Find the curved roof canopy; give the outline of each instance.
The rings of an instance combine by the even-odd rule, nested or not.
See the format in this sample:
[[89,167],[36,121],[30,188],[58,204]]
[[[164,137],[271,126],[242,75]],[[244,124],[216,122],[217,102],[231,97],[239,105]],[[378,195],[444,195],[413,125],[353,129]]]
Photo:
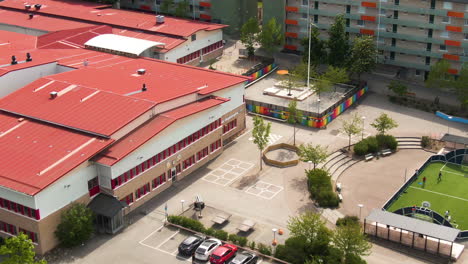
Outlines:
[[90,39],[85,44],[86,47],[90,47],[111,50],[126,53],[132,54],[138,56],[142,54],[146,50],[153,47],[160,47],[165,45],[164,43],[146,40],[129,37],[119,35],[111,34],[103,34]]

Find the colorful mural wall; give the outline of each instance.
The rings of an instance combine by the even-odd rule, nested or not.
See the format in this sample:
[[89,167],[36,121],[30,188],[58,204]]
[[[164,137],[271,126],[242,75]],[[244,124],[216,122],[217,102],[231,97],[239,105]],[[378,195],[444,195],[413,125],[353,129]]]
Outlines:
[[270,64],[251,74],[249,74],[245,75],[251,78],[250,80],[246,82],[246,86],[247,85],[260,78],[277,68],[276,62],[275,64],[274,62]]
[[[338,105],[331,109],[327,109],[326,111],[322,112],[322,116],[318,118],[313,116],[309,116],[305,113],[302,121],[302,125],[311,127],[320,128],[327,126],[328,124],[342,113],[352,105],[364,95],[368,90],[367,85],[355,93],[347,98],[342,100]],[[276,110],[261,106],[257,105],[257,102],[246,100],[246,107],[249,112],[255,113],[279,119],[286,120],[288,115],[288,112],[284,110]],[[276,107],[279,108],[285,108],[283,107]]]

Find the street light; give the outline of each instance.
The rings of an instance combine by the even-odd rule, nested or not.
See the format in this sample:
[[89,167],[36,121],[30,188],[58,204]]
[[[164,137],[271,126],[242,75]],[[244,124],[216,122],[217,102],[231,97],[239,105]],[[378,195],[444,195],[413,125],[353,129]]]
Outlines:
[[362,208],[365,206],[362,204],[358,204],[359,210],[359,220],[361,220],[361,214]]
[[181,202],[182,214],[184,211],[184,206],[185,200],[182,199]]
[[452,116],[448,116],[449,121],[448,122],[447,127],[448,131],[447,134],[451,133],[450,132],[450,121],[451,121],[453,117]]
[[311,170],[311,167],[312,161],[309,160],[308,162],[309,166],[309,170]]
[[365,125],[365,121],[366,117],[364,116],[360,117],[362,118],[363,127],[362,128],[362,136],[361,140],[363,140],[364,132]]
[[272,245],[275,246],[276,246],[277,243],[276,238],[276,232],[279,230],[275,228],[272,229],[273,235],[273,240]]
[[320,111],[320,100],[321,102],[320,98],[317,99],[318,105],[318,110],[317,114],[319,115]]

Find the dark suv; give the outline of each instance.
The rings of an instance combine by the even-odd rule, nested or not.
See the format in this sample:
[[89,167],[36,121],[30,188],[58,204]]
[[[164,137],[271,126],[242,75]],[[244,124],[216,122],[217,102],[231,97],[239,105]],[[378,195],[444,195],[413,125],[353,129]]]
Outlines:
[[186,256],[192,256],[195,251],[198,247],[204,240],[204,238],[199,236],[193,235],[184,240],[179,246],[178,248],[179,254]]

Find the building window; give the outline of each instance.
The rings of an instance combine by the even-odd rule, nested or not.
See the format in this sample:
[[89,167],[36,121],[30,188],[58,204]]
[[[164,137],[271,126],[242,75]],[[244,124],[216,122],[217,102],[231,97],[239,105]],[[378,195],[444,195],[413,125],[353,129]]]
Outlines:
[[205,147],[205,148],[198,152],[197,155],[197,161],[199,161],[206,157],[207,155],[208,157],[208,147]]
[[302,0],[302,5],[307,6],[309,2],[309,0]]
[[38,237],[36,233],[28,231],[24,229],[20,228],[18,228],[20,233],[22,233],[28,236],[30,240],[34,243],[38,243]]
[[360,6],[358,8],[358,13],[365,13],[366,11],[366,7]]
[[450,23],[450,17],[442,17],[442,23]]
[[220,139],[214,142],[215,143],[210,144],[210,152],[212,152],[218,149],[223,145],[221,145],[221,141]]
[[192,34],[194,35],[191,35],[191,41],[195,41],[196,39],[196,34]]
[[150,189],[150,184],[148,183],[146,184],[138,189],[139,190],[135,191],[135,195],[136,199],[137,200],[144,196],[148,193],[149,193]]
[[443,9],[447,9],[451,10],[452,8],[452,2],[445,2],[444,0],[443,5]]
[[190,157],[184,161],[183,161],[182,165],[182,169],[185,170],[189,168],[190,167],[195,164],[195,156],[193,155]]
[[16,226],[0,221],[0,230],[6,233],[13,235],[17,235],[17,231]]
[[237,128],[237,119],[234,119],[234,120],[230,122],[223,126],[223,134],[228,132],[235,128],[236,126]]
[[443,31],[442,33],[441,31],[440,37],[445,38],[449,38],[449,32],[447,31]]
[[357,20],[357,25],[361,27],[363,27],[365,24],[363,20]]
[[119,201],[124,202],[128,205],[131,205],[133,202],[133,193],[131,193],[125,197]]
[[446,50],[446,45],[440,45],[440,46],[439,50],[442,51],[446,51],[447,49]]
[[468,19],[465,19],[464,21],[464,25],[467,26],[468,26]]
[[91,197],[95,195],[100,192],[99,182],[98,181],[98,177],[96,177],[88,181],[88,186],[89,194]]
[[464,40],[468,40],[468,33],[464,33]]
[[415,72],[415,76],[420,76],[421,75],[421,71],[420,70],[416,70]]
[[154,189],[160,186],[164,183],[166,182],[166,174],[165,173],[161,174],[161,175],[157,177],[152,180],[152,188]]
[[14,212],[34,219],[39,220],[40,218],[39,209],[33,209],[23,205],[10,201],[6,199],[0,198],[0,208]]
[[380,9],[379,14],[381,16],[385,16],[386,14],[386,10],[384,9]]
[[308,18],[308,14],[306,13],[302,13],[302,17],[303,19],[307,19]]

